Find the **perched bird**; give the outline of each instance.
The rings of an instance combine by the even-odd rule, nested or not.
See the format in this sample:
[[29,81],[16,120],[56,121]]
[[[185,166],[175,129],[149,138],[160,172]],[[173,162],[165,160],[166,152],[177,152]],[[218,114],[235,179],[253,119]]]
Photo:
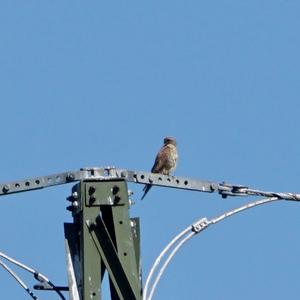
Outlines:
[[[157,154],[154,164],[151,170],[152,173],[158,173],[166,175],[170,175],[171,172],[175,170],[177,162],[178,156],[177,150],[176,146],[177,146],[176,140],[172,137],[165,137],[164,140],[164,144]],[[143,189],[144,193],[141,199],[142,200],[146,195],[149,191],[152,186],[151,184],[146,184],[144,188]]]

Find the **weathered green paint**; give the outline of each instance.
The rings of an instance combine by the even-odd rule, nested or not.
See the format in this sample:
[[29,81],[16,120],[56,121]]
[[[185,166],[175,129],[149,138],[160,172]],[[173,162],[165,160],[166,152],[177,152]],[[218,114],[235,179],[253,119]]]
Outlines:
[[100,212],[100,207],[95,207],[91,208],[85,205],[85,201],[82,201],[85,197],[86,184],[80,184],[82,199],[81,200],[82,206],[82,210],[79,217],[79,228],[80,254],[82,281],[82,292],[83,296],[82,300],[96,300],[100,299],[100,295],[101,293],[100,289],[101,273],[101,259],[95,246],[89,230],[86,224],[87,221],[91,221],[95,220],[98,216]]
[[114,293],[119,297],[115,298],[124,300],[129,299],[136,299],[125,271],[121,262],[118,254],[107,230],[101,218],[97,218],[97,226],[93,226],[96,224],[90,224],[89,228],[96,228],[91,230],[91,234],[101,257],[108,272],[110,278]]
[[139,223],[138,219],[130,219],[129,214],[129,205],[127,184],[125,180],[117,180],[103,181],[90,180],[81,182],[72,189],[78,192],[78,207],[73,211],[74,223],[74,228],[78,237],[79,249],[80,271],[77,275],[79,284],[78,289],[81,296],[81,300],[97,300],[101,299],[101,283],[105,269],[108,271],[110,281],[111,293],[111,299],[116,300],[142,300],[141,283],[139,233]]

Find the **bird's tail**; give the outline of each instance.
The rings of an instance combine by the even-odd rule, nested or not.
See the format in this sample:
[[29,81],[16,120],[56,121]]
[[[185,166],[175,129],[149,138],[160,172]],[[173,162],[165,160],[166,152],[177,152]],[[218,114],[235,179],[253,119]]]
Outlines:
[[141,199],[142,201],[146,195],[149,191],[151,189],[152,185],[148,184],[146,184],[143,189],[144,193]]

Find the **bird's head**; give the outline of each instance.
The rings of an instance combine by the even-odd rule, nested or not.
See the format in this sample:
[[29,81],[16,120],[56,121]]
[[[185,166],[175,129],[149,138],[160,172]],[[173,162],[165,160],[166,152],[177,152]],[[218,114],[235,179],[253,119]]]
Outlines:
[[177,145],[177,143],[175,139],[176,138],[170,137],[165,137],[164,140],[164,145],[171,144],[175,146]]

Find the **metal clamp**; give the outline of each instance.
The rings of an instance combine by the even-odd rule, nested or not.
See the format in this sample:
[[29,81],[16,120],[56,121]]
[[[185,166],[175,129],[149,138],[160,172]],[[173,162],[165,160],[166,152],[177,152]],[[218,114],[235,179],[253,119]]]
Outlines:
[[210,224],[205,216],[204,218],[203,218],[195,223],[191,225],[192,229],[193,232],[198,233],[208,226]]
[[222,198],[227,198],[227,196],[247,196],[247,194],[245,192],[246,189],[248,189],[248,187],[244,185],[234,185],[223,182],[224,183],[219,184],[219,189],[218,187],[219,193],[220,195],[221,193]]

